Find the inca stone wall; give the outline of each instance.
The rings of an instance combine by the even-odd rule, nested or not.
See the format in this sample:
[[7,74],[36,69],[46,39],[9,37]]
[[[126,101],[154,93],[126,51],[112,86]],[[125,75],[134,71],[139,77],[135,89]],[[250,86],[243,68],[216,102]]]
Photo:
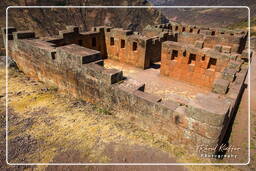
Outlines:
[[[213,80],[211,76],[204,84],[213,88],[208,94],[199,94],[194,98],[185,104],[180,102],[170,100],[166,100],[144,91],[145,84],[139,80],[124,77],[123,72],[115,69],[108,69],[104,68],[104,58],[114,59],[141,68],[145,68],[149,67],[150,63],[161,60],[162,64],[161,72],[169,71],[167,64],[169,62],[170,54],[174,49],[178,50],[178,58],[183,58],[184,50],[186,51],[185,57],[188,58],[190,53],[194,53],[199,57],[205,56],[205,61],[201,65],[207,68],[207,64],[212,56],[208,52],[202,53],[196,48],[192,48],[188,46],[184,49],[179,44],[168,42],[168,40],[177,40],[177,35],[164,32],[159,35],[149,38],[137,36],[129,31],[106,27],[95,27],[92,32],[80,33],[77,27],[68,27],[66,31],[61,31],[58,38],[50,38],[38,39],[33,32],[9,31],[9,54],[16,62],[20,70],[29,76],[42,81],[58,86],[60,90],[66,91],[76,97],[92,103],[96,103],[103,106],[107,105],[113,110],[125,112],[117,112],[117,116],[125,113],[125,117],[132,122],[147,130],[168,136],[172,143],[180,143],[194,146],[203,144],[214,145],[221,143],[225,136],[227,127],[231,119],[234,114],[244,87],[244,80],[246,76],[247,70],[245,63],[241,60],[227,61],[223,58],[221,63],[216,63],[214,74],[220,72],[218,79]],[[133,50],[133,43],[137,42],[137,50]],[[187,65],[187,61],[180,59],[176,60]],[[246,58],[246,52],[238,57],[242,59],[242,57]],[[126,41],[123,49],[122,40]],[[2,33],[6,33],[5,27]],[[114,46],[111,39],[114,38]]]

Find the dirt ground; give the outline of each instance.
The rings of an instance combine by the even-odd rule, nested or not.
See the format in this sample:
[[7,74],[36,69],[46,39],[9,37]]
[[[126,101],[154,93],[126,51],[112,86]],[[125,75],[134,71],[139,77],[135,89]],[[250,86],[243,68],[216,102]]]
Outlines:
[[[115,116],[116,114],[89,103],[84,102],[64,94],[60,94],[55,87],[30,79],[16,69],[10,68],[9,73],[8,90],[9,94],[8,98],[9,102],[8,115],[9,120],[8,153],[9,162],[14,163],[36,163],[77,162],[90,162],[88,163],[99,162],[103,163],[112,162],[122,163],[143,162],[147,163],[156,162],[165,163],[174,162],[178,163],[183,162],[210,162],[210,160],[200,158],[185,150],[182,146],[173,145],[168,141],[168,137],[152,134],[135,126],[127,120],[121,120]],[[45,165],[37,166],[10,166],[5,163],[5,138],[1,138],[0,143],[1,151],[0,160],[0,170],[103,170],[187,170],[239,170],[240,168],[228,166],[49,166]],[[1,104],[0,108],[1,120],[1,137],[5,137],[5,70],[3,66],[0,67],[0,84],[1,88],[0,96]]]
[[195,86],[188,84],[184,82],[178,81],[165,76],[160,75],[160,62],[155,64],[150,68],[145,70],[138,68],[116,61],[110,59],[106,59],[105,61],[104,59],[104,66],[107,68],[113,68],[118,69],[123,71],[125,77],[129,77],[135,79],[135,80],[139,80],[143,83],[145,83],[145,92],[147,92],[158,96],[162,98],[162,100],[168,100],[173,99],[174,101],[178,101],[183,102],[186,104],[189,100],[193,98],[199,93],[206,93],[210,91],[208,89]]

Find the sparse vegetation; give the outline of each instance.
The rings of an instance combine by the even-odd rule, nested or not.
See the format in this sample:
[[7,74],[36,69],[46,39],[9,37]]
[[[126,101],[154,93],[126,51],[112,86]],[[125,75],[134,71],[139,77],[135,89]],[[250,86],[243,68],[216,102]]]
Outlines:
[[101,107],[94,105],[95,110],[100,114],[107,115],[112,115],[111,111],[109,109]]
[[0,56],[5,56],[5,52],[1,50],[0,51]]
[[57,3],[54,5],[59,6],[63,6],[67,5],[67,1],[66,0],[62,0],[62,1],[55,2]]

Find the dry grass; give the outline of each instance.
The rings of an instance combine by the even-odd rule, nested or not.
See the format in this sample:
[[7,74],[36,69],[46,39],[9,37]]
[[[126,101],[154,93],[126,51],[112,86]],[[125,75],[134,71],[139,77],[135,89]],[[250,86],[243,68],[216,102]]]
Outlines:
[[[109,114],[110,110],[106,116],[106,109],[102,109],[94,105],[84,103],[66,95],[61,95],[56,92],[56,88],[48,86],[48,90],[44,91],[46,86],[42,83],[28,79],[23,74],[11,69],[9,83],[9,107],[14,111],[13,114],[21,121],[28,118],[33,118],[33,124],[22,131],[18,130],[23,123],[14,124],[10,124],[10,130],[16,133],[10,135],[9,140],[11,140],[18,136],[27,135],[31,135],[39,144],[37,150],[25,154],[24,158],[28,162],[53,162],[56,155],[69,150],[79,151],[82,156],[87,159],[87,162],[109,162],[111,159],[103,153],[107,143],[117,143],[129,145],[141,145],[159,149],[164,152],[167,152],[170,156],[175,158],[177,162],[211,162],[208,160],[199,158],[180,146],[170,144],[167,137],[149,133],[135,126],[127,121],[116,118],[114,114]],[[206,166],[191,166],[185,166],[190,170],[236,170],[228,166]],[[1,95],[4,91],[4,69],[1,68],[0,75]],[[37,166],[36,170],[43,170],[48,166]]]

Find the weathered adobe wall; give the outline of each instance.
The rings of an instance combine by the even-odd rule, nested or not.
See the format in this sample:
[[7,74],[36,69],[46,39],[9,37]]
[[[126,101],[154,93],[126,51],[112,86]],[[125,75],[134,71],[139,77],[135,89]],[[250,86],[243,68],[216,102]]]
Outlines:
[[[144,92],[144,85],[134,80],[130,79],[123,80],[122,71],[105,69],[102,65],[102,61],[98,60],[100,56],[99,52],[88,49],[75,45],[71,45],[61,46],[56,48],[54,44],[36,39],[30,34],[16,32],[14,35],[14,45],[11,49],[11,56],[17,63],[19,68],[26,74],[39,80],[57,85],[60,89],[68,92],[77,97],[90,102],[106,105],[115,110],[119,109],[126,112],[125,117],[145,129],[169,136],[172,143],[177,143],[188,144],[193,146],[202,144],[215,145],[219,140],[224,121],[230,109],[230,101],[223,97],[218,97],[213,94],[204,95],[200,94],[186,105],[170,101],[163,101],[159,98]],[[117,116],[123,112],[118,112]],[[21,40],[19,37],[26,38]]]
[[162,52],[162,56],[160,72],[162,74],[170,77],[176,79],[188,82],[198,86],[206,87],[210,89],[213,87],[214,80],[220,76],[219,72],[223,72],[229,61],[229,57],[221,54],[212,52],[208,50],[208,51],[187,45],[184,45],[180,43],[167,41],[163,43]]

